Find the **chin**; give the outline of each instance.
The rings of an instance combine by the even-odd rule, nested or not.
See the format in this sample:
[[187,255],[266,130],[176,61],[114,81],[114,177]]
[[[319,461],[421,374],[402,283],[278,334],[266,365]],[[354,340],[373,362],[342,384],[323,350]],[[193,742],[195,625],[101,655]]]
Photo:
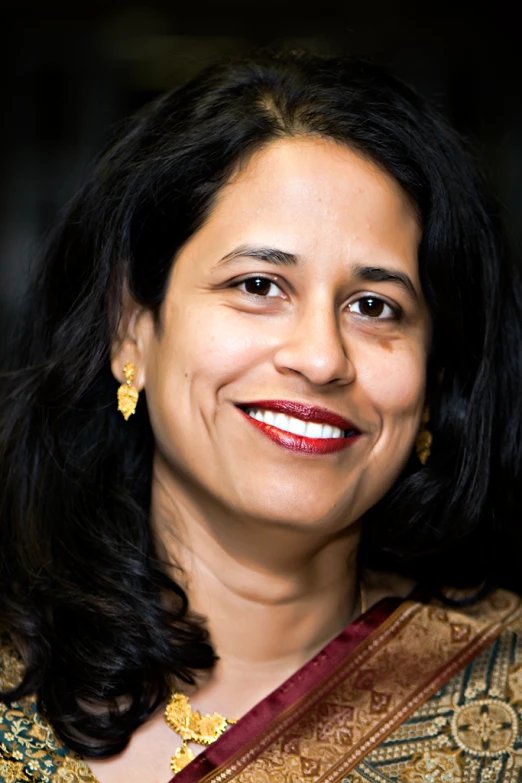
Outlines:
[[266,502],[257,506],[251,503],[245,504],[243,510],[245,515],[269,526],[271,525],[309,532],[329,534],[337,532],[350,526],[357,517],[353,518],[349,513],[345,513],[340,516],[335,506],[335,515],[332,511],[332,504],[324,505],[324,496],[315,504],[308,498],[302,502],[279,502],[267,505]]

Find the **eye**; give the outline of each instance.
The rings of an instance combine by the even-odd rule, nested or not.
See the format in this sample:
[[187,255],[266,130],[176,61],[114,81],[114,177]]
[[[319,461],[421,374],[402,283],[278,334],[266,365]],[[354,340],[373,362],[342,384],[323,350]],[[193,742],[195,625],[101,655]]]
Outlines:
[[260,275],[256,275],[243,280],[235,284],[236,287],[250,295],[260,296],[266,298],[270,298],[281,295],[281,289],[274,281],[269,278]]
[[401,317],[398,308],[394,308],[382,299],[375,296],[364,296],[349,304],[348,308],[350,312],[357,314],[366,318],[378,320],[397,320]]

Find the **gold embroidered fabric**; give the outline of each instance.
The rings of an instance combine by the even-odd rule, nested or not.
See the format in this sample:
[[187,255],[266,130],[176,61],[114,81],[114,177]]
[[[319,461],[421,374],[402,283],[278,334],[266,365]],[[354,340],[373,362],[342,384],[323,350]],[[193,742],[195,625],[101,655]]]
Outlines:
[[[517,596],[498,590],[490,598],[462,612],[407,602],[362,643],[330,677],[271,724],[270,728],[250,741],[228,764],[202,777],[198,783],[396,783],[522,783],[522,602]],[[29,697],[7,705],[0,703],[0,783],[97,783],[84,761],[67,750],[37,710],[36,699]],[[7,688],[18,682],[23,664],[6,643],[0,646],[0,685]],[[310,697],[316,700],[312,710]]]
[[202,778],[200,783],[388,783],[468,783],[522,783],[522,646],[519,641],[521,602],[517,596],[499,590],[488,599],[462,613],[413,603],[387,620],[378,632],[364,641],[333,676],[339,681],[319,696],[313,709],[303,709],[301,719],[296,719],[300,706],[288,711],[263,734],[237,754],[228,764]]
[[518,620],[505,629],[497,639],[445,685],[426,703],[419,708],[377,747],[344,779],[344,783],[495,783],[520,783],[522,779],[522,622]]
[[[85,762],[67,749],[54,733],[50,725],[38,712],[35,697],[29,696],[9,704],[0,701],[0,783],[98,783]],[[19,657],[3,637],[0,641],[0,688],[5,689],[13,687],[20,681],[23,665]]]

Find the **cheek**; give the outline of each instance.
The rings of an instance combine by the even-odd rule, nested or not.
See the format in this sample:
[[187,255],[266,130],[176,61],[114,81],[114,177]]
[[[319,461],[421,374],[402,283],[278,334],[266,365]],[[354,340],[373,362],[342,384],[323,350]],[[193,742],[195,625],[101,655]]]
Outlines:
[[426,378],[426,359],[425,350],[415,345],[409,345],[393,346],[391,350],[384,351],[378,349],[367,351],[358,373],[358,379],[372,403],[379,412],[383,420],[390,416],[399,418],[416,417],[424,401]]
[[186,308],[176,310],[175,316],[165,319],[163,335],[154,352],[147,376],[147,393],[162,417],[179,426],[192,423],[200,410],[205,415],[211,416],[220,390],[245,373],[249,367],[262,361],[264,347],[257,334],[245,324],[238,324],[237,316],[223,308],[217,311],[213,308]]
[[375,426],[373,437],[372,453],[373,457],[366,477],[369,482],[369,492],[374,492],[377,485],[382,486],[382,494],[389,489],[400,473],[413,449],[425,400],[426,376],[426,355],[424,350],[414,345],[403,345],[395,347],[392,351],[376,351],[371,362],[368,355],[364,367],[358,375],[358,379],[367,401],[373,411]]
[[264,352],[263,343],[259,336],[259,326],[255,331],[253,322],[249,324],[248,319],[239,321],[236,313],[226,308],[211,308],[202,312],[186,323],[183,332],[183,363],[188,381],[203,386],[207,386],[217,391],[221,385],[229,382],[243,373],[252,365],[261,362]]

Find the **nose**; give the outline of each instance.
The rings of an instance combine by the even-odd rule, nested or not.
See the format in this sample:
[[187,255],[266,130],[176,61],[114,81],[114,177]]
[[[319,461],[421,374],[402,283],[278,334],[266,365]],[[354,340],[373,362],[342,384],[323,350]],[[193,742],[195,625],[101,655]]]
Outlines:
[[348,354],[346,335],[343,337],[335,309],[330,302],[312,304],[285,330],[274,358],[275,367],[282,373],[290,372],[297,373],[307,379],[312,384],[319,386],[330,384],[345,385],[353,382],[355,378],[355,367]]

